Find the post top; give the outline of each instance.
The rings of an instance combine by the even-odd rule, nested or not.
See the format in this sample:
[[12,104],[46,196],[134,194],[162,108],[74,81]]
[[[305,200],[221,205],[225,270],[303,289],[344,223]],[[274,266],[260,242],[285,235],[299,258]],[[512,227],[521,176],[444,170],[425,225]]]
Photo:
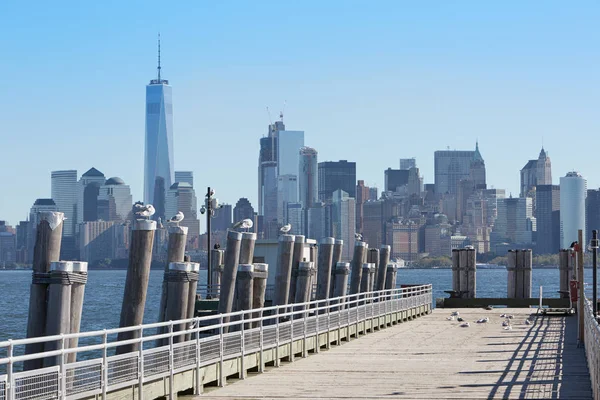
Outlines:
[[250,264],[239,264],[238,267],[238,272],[253,272],[254,270],[254,265]]
[[56,229],[64,220],[64,213],[60,212],[52,211],[43,211],[39,213],[40,220],[39,224],[43,221],[45,221],[49,224],[50,228],[52,231]]
[[335,244],[339,245],[343,245],[344,243],[345,242],[341,239],[336,239],[335,242]]
[[362,241],[356,241],[355,243],[355,247],[363,247],[367,248],[368,247],[367,243],[366,243]]
[[284,234],[279,237],[279,241],[282,242],[293,242],[295,241],[295,237],[294,235]]
[[240,232],[229,230],[227,234],[227,238],[229,239],[230,238],[236,240],[241,240],[242,238],[242,233]]
[[327,245],[334,245],[335,243],[335,239],[332,237],[325,237],[320,240],[320,244]]
[[303,235],[295,235],[295,242],[298,243],[304,243],[305,241],[305,236]]
[[391,250],[391,246],[389,245],[381,245],[380,249],[383,250],[387,250],[389,252]]
[[183,262],[173,262],[169,263],[169,270],[177,271],[192,272],[193,270],[192,264],[196,264],[197,263]]
[[268,272],[268,264],[264,263],[255,263],[254,266],[254,271],[259,272]]
[[372,252],[379,252],[379,249],[375,248],[369,248],[369,251]]
[[199,272],[200,268],[200,263],[190,262],[191,268],[193,272]]
[[247,240],[256,240],[257,236],[256,233],[250,232],[242,232],[242,240],[246,239]]
[[350,263],[342,262],[338,262],[336,265],[336,269],[349,269],[350,267]]
[[363,263],[363,269],[375,269],[375,264],[373,263]]
[[136,219],[135,223],[134,224],[133,230],[140,231],[147,231],[156,230],[156,221],[145,219]]
[[389,263],[391,264],[387,264],[387,269],[390,270],[390,269],[395,271],[395,270],[399,269],[398,268],[397,264],[393,263]]
[[305,270],[309,270],[313,268],[313,263],[311,262],[305,261],[301,261],[303,262],[299,262],[299,269]]
[[50,267],[50,271],[71,272],[87,272],[88,268],[88,263],[79,261],[58,261],[56,262],[51,262]]
[[174,224],[169,224],[167,230],[169,234],[176,234],[187,235],[188,231],[188,227],[176,225]]

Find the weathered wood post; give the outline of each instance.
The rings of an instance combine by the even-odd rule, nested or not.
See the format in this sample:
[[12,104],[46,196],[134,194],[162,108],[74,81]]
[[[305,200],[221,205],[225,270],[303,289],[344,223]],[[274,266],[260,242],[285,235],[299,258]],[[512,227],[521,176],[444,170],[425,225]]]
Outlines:
[[317,287],[317,299],[321,300],[329,298],[329,292],[331,285],[331,271],[335,241],[334,237],[327,237],[320,240],[320,246],[318,254],[318,263],[317,270],[318,268]]
[[[169,222],[167,230],[168,232],[167,260],[165,264],[163,279],[161,296],[159,310],[159,316],[158,321],[160,322],[169,321],[165,319],[168,294],[168,284],[167,279],[170,269],[170,263],[175,262],[179,263],[184,262],[185,250],[188,228],[180,226],[178,222]],[[167,331],[167,328],[163,328],[159,330],[162,334]],[[164,339],[162,342],[165,343]]]
[[[237,271],[238,268],[242,234],[239,232],[229,230],[227,234],[227,245],[224,256],[224,266],[220,290],[218,312],[221,314],[226,314],[232,312],[235,291],[235,287]],[[222,322],[227,323],[229,322],[229,317],[224,317]],[[224,332],[229,330],[224,328]]]
[[256,233],[248,232],[243,232],[242,235],[239,264],[251,264],[253,260],[256,238]]
[[[70,333],[71,297],[71,286],[69,274],[73,269],[73,264],[70,262],[51,262],[50,283],[48,287],[48,303],[47,318],[45,332],[48,336],[64,334]],[[61,364],[61,355],[44,358],[44,366],[47,367]],[[44,350],[47,352],[61,349],[62,343],[58,341],[50,341],[45,343]]]
[[290,293],[291,277],[293,253],[295,239],[295,235],[290,235],[284,234],[279,237],[278,250],[278,263],[276,273],[274,301],[273,305],[287,305]]
[[291,278],[290,285],[289,302],[293,303],[295,299],[295,294],[297,282],[297,277],[299,265],[304,259],[304,250],[305,236],[301,235],[296,235],[295,238],[293,253],[292,262]]
[[362,277],[362,269],[364,261],[367,248],[367,243],[360,241],[356,241],[355,244],[353,257],[352,261],[352,265],[350,290],[350,294],[355,294],[359,293],[360,289],[360,285]]
[[372,265],[371,263],[363,263],[362,270],[361,282],[360,287],[360,292],[364,293],[368,292],[369,288],[369,284],[370,272]]
[[461,290],[461,274],[460,253],[460,249],[452,249],[452,290],[458,293],[459,297],[462,297]]
[[[350,263],[338,262],[335,269],[335,277],[336,281],[335,290],[333,297],[342,297],[347,295],[348,283],[348,276],[350,272]],[[342,298],[339,302],[340,306],[340,309],[344,307],[341,304],[345,303]]]
[[[184,260],[190,264],[191,268],[191,272],[188,273],[189,281],[189,286],[187,308],[187,318],[194,318],[195,314],[195,310],[197,294],[197,287],[199,279],[200,264],[198,263],[189,262],[189,258],[185,257]],[[189,333],[186,336],[186,340],[190,340],[193,334]]]
[[380,250],[375,248],[371,248],[368,252],[367,259],[367,263],[373,264],[373,269],[369,271],[371,275],[369,278],[369,283],[368,292],[372,292],[375,287],[375,281],[374,277],[377,276],[380,258]]
[[[191,279],[189,275],[192,271],[192,264],[184,262],[171,262],[169,265],[169,271],[166,277],[168,289],[167,306],[165,316],[166,321],[177,321],[187,318],[189,295],[189,288]],[[177,332],[185,329],[185,324],[175,324],[173,327],[173,332]],[[173,343],[180,343],[184,338],[180,335],[173,337]],[[168,344],[168,339],[163,339],[163,345]]]
[[385,289],[387,290],[391,289],[395,289],[396,286],[395,281],[396,283],[397,264],[393,263],[389,263],[386,268],[386,278],[385,285],[386,283]]
[[313,267],[310,279],[310,300],[312,300],[314,295],[316,300],[317,292],[316,294],[318,282],[318,273],[317,268],[319,251],[318,244],[312,243],[309,248],[309,252],[310,260],[309,260],[312,264]]
[[508,275],[507,278],[507,296],[510,298],[524,299],[531,298],[531,291],[532,277],[531,273],[532,269],[531,249],[524,249],[522,250],[510,250],[507,254],[508,259],[507,266]]
[[532,298],[532,249],[526,249],[521,251],[522,255],[522,270],[523,290],[522,294],[523,298]]
[[[251,264],[239,264],[237,274],[235,292],[234,311],[246,311],[252,309],[253,295],[254,266]],[[244,329],[249,328],[249,323],[244,323]],[[239,325],[234,326],[235,330],[241,329]],[[250,318],[251,314],[244,314],[247,315],[246,319]],[[235,317],[235,320],[241,319],[241,317]]]
[[[128,268],[125,285],[120,321],[120,327],[129,327],[141,325],[143,320],[151,262],[154,237],[157,222],[144,219],[137,219],[134,223],[132,234]],[[118,346],[116,350],[117,354],[123,354],[139,350],[139,343]],[[130,340],[139,337],[139,330],[123,332],[118,333],[118,341]]]
[[387,272],[386,268],[390,261],[390,255],[391,247],[388,245],[382,245],[380,250],[380,254],[379,265],[377,273],[377,279],[376,290],[380,291],[385,289],[385,285]]
[[476,298],[476,252],[474,248],[468,248],[463,251],[466,253],[466,265],[464,268],[467,281],[468,298]]
[[337,265],[341,260],[343,249],[343,240],[336,239],[334,245],[332,258],[331,269],[332,276],[331,279],[330,296],[334,296],[335,291],[336,277],[336,269]]
[[[268,275],[268,264],[264,263],[255,263],[254,266],[253,292],[252,309],[259,309],[264,307],[265,299],[265,295],[267,283]],[[253,318],[260,318],[260,312],[253,313]],[[253,324],[253,327],[257,327],[260,325],[259,321],[255,321]]]
[[[59,261],[64,215],[60,212],[40,212],[39,217],[39,222],[36,228],[36,240],[34,248],[32,282],[30,289],[30,297],[27,327],[27,338],[34,338],[46,335],[45,330],[46,326],[49,276],[51,262]],[[44,352],[44,343],[26,344],[25,355]],[[37,369],[43,367],[43,358],[24,361],[24,370]]]
[[559,262],[560,280],[560,284],[559,289],[561,293],[561,298],[570,298],[570,281],[575,279],[575,258],[572,252],[568,249],[561,249],[559,253]]
[[207,287],[207,297],[214,297],[218,294],[217,292],[217,288],[220,288],[224,265],[224,249],[211,249],[212,281],[212,287]]
[[[71,314],[70,319],[70,333],[80,333],[80,328],[85,288],[87,282],[88,272],[88,263],[79,261],[72,262],[73,267],[71,279],[71,303],[70,310]],[[70,353],[67,357],[67,362],[71,363],[76,361],[77,357],[77,353]],[[76,348],[78,345],[78,338],[72,338],[69,342],[69,348]]]
[[[304,303],[310,301],[310,297],[312,289],[311,286],[311,276],[313,272],[313,266],[312,262],[303,261],[299,263],[297,279],[297,286],[294,303]],[[302,310],[307,308],[304,306],[300,306],[295,308],[298,310]]]
[[517,282],[517,274],[516,270],[517,266],[517,252],[514,250],[509,250],[507,253],[507,267],[506,265],[507,273],[507,298],[517,298],[516,284]]

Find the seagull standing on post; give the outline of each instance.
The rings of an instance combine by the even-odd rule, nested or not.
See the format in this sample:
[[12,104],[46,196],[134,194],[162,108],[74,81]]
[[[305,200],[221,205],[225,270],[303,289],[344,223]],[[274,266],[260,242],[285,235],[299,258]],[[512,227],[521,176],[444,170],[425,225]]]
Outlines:
[[288,223],[280,228],[280,232],[284,234],[286,234],[291,231],[291,224]]
[[232,229],[236,229],[240,228],[248,230],[249,229],[253,227],[253,221],[250,219],[244,219],[236,223],[232,226]]
[[184,215],[180,210],[177,214],[170,219],[170,222],[176,222],[178,223],[180,222],[184,219]]
[[155,210],[154,208],[151,204],[145,205],[137,204],[135,205],[136,213],[135,211],[136,216],[141,217],[146,217],[144,218],[149,219],[155,214]]

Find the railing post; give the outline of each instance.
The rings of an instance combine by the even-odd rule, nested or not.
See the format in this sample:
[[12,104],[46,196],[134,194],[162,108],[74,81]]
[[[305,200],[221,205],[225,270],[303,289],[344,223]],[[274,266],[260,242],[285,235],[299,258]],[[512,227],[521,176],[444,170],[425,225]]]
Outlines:
[[278,367],[280,366],[280,350],[279,352],[280,344],[280,331],[279,327],[280,319],[278,315],[279,313],[279,308],[277,308],[275,312],[276,330],[276,337],[275,366]]
[[294,318],[293,307],[291,307],[290,322],[290,334],[289,355],[289,360],[290,362],[294,362],[294,353],[293,349],[294,337]]
[[196,338],[195,342],[196,354],[196,371],[195,369],[196,376],[195,395],[200,395],[202,390],[201,391],[202,386],[200,382],[201,377],[200,370],[200,362],[201,362],[200,358],[201,354],[200,347],[200,323],[198,318],[196,318],[193,323],[196,329]]
[[260,320],[259,323],[259,340],[260,352],[259,357],[260,361],[259,368],[259,372],[262,373],[264,372],[264,324],[263,322],[264,310],[261,308],[259,315]]
[[225,386],[225,381],[223,369],[224,365],[224,353],[223,355],[224,346],[223,339],[224,341],[223,332],[223,314],[220,314],[219,319],[220,323],[219,324],[220,345],[219,355],[220,353],[219,368],[219,384],[220,388]]
[[321,312],[320,313],[319,306],[320,302],[318,300],[316,304],[315,319],[315,332],[316,330],[315,339],[315,352],[318,353],[320,352],[320,339],[319,324],[319,320]]
[[240,328],[240,332],[241,336],[240,345],[241,358],[240,363],[240,370],[239,377],[242,381],[246,378],[245,363],[245,331],[244,326],[245,314],[243,310],[241,316]]
[[304,306],[303,325],[303,339],[302,358],[306,358],[308,354],[307,349],[307,325],[308,311],[306,310],[306,306]]
[[108,335],[106,329],[103,329],[103,348],[102,353],[103,351],[102,358],[102,380],[101,384],[102,390],[102,400],[106,400],[108,381],[108,362],[107,358],[108,356],[107,339]]
[[358,298],[359,300],[359,295],[356,296],[355,310],[356,316],[355,329],[355,337],[358,338],[359,336],[359,332],[358,327],[359,329],[359,305]]
[[65,369],[65,352],[64,354],[65,347],[65,343],[64,334],[60,333],[61,339],[60,338],[61,347],[61,351],[59,364],[60,372],[60,398],[66,399],[66,387],[67,387],[66,383],[67,375]]
[[7,400],[14,400],[14,395],[13,368],[13,361],[12,361],[14,349],[13,350],[12,339],[9,339],[8,342],[9,342],[8,351],[8,356],[9,360],[7,368],[7,377],[6,388]]
[[330,349],[331,345],[330,338],[331,325],[330,320],[330,301],[328,297],[326,301],[327,313],[327,340],[326,349]]
[[[174,354],[173,341],[174,343],[173,336],[173,321],[170,321],[169,326],[169,356],[168,360],[169,364],[169,399],[174,400],[174,392],[173,388],[174,380]],[[143,339],[140,345],[140,349],[143,344]]]
[[143,326],[139,325],[139,334],[140,342],[138,348],[138,358],[139,356],[138,364],[139,368],[138,369],[138,400],[144,400],[143,395],[144,371],[143,343]]

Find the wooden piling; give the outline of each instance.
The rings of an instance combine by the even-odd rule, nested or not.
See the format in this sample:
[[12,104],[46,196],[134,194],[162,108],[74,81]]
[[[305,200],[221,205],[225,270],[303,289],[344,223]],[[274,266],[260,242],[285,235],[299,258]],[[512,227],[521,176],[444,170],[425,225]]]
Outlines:
[[375,288],[376,281],[375,277],[377,276],[378,272],[379,265],[380,259],[380,249],[371,248],[368,252],[367,259],[367,263],[373,264],[373,269],[368,271],[371,275],[369,278],[369,285],[368,292],[372,292]]
[[379,265],[377,273],[377,282],[375,290],[379,291],[385,289],[385,284],[387,272],[386,269],[390,261],[390,255],[391,247],[388,245],[382,245],[380,250],[380,254]]
[[363,263],[360,287],[360,291],[361,293],[365,293],[369,291],[369,286],[370,282],[369,281],[372,264],[370,263]]
[[367,243],[360,241],[356,241],[355,244],[353,257],[352,262],[351,281],[350,290],[350,294],[355,294],[359,293],[360,289],[360,285],[362,277],[362,269],[365,258],[365,254],[367,249]]
[[[165,318],[167,304],[168,292],[167,275],[169,272],[169,265],[173,262],[184,262],[185,251],[185,247],[187,240],[188,227],[179,226],[177,222],[168,222],[168,235],[167,260],[165,264],[163,279],[161,296],[159,308],[159,316],[158,321],[161,322],[168,321]],[[160,329],[161,334],[167,331],[164,329]]]
[[[182,262],[171,262],[169,265],[169,271],[167,277],[168,295],[167,300],[165,317],[167,321],[177,321],[187,318],[190,281],[189,275],[192,271],[192,267],[190,263]],[[173,324],[173,332],[177,332],[185,330],[185,324]],[[173,336],[173,343],[179,343],[185,339],[181,336]],[[168,340],[163,340],[163,345],[168,344]]]
[[[143,324],[143,320],[152,255],[153,244],[156,227],[156,222],[144,219],[137,219],[134,223],[131,242],[128,267],[125,284],[120,320],[120,327],[131,327]],[[116,350],[117,354],[123,354],[139,350],[139,343],[118,346]],[[129,339],[139,338],[139,330],[123,332],[118,333],[118,341],[131,340]]]
[[575,279],[575,270],[574,272],[575,258],[572,252],[568,249],[561,249],[559,253],[559,261],[560,283],[559,289],[561,293],[561,298],[569,298],[570,288],[570,281]]
[[301,235],[296,235],[295,238],[293,253],[290,287],[289,299],[287,300],[291,303],[294,302],[295,298],[296,285],[299,263],[303,261],[304,257],[304,250],[305,236]]
[[[313,266],[312,262],[304,261],[299,263],[297,279],[297,286],[296,290],[294,303],[305,303],[309,301],[312,290],[311,285],[311,278]],[[298,309],[306,309],[305,305],[297,308]]]
[[[335,269],[335,278],[336,282],[335,287],[335,291],[332,297],[342,297],[347,295],[348,287],[348,280],[350,272],[350,263],[338,262]],[[345,300],[339,300],[338,303],[343,304]],[[344,307],[341,305],[340,309]]]
[[[36,241],[34,246],[32,283],[30,287],[30,297],[27,327],[27,338],[33,338],[47,335],[45,332],[47,316],[48,289],[50,268],[51,262],[59,261],[63,226],[64,214],[60,212],[40,212],[39,217],[39,222],[36,228]],[[32,343],[25,346],[25,355],[44,352],[44,343]],[[42,358],[24,361],[24,371],[41,368],[43,364]]]
[[321,239],[319,247],[318,257],[317,295],[317,299],[321,300],[329,298],[329,292],[331,285],[331,271],[335,241],[334,237],[327,237]]
[[397,264],[393,263],[389,263],[386,268],[386,279],[385,283],[386,285],[385,289],[387,290],[391,289],[395,289],[396,286],[395,281],[397,269]]
[[274,301],[273,305],[284,305],[288,304],[289,295],[290,291],[292,263],[295,238],[295,235],[288,235],[284,234],[279,237],[278,250],[278,263],[276,271]]
[[248,232],[242,232],[242,239],[241,243],[239,264],[251,264],[253,261],[254,251],[256,239],[256,233]]
[[[189,263],[191,267],[191,271],[189,274],[190,279],[189,284],[188,297],[186,318],[190,319],[195,317],[195,313],[197,293],[197,287],[199,279],[200,264],[190,262],[185,256],[184,260]],[[186,334],[186,340],[191,340],[192,336],[191,334]]]
[[461,281],[460,258],[460,249],[453,249],[452,252],[452,290],[456,292],[461,292],[461,285],[460,281]]
[[[224,256],[224,266],[220,290],[218,311],[220,314],[224,314],[232,312],[235,291],[235,287],[240,251],[242,236],[243,235],[239,232],[229,230],[227,234],[227,244]],[[226,323],[229,322],[229,317],[224,317],[222,322]]]
[[507,298],[517,298],[517,292],[516,288],[517,274],[516,267],[517,269],[517,252],[514,250],[509,250],[507,253],[507,267],[506,265],[507,273]]
[[[50,336],[70,333],[71,315],[71,285],[69,275],[73,270],[73,264],[70,262],[54,262],[51,264],[50,283],[48,287],[48,304],[46,326],[45,331],[46,335]],[[64,342],[65,348],[69,346],[69,340],[63,341],[47,341],[44,346],[44,351],[48,352],[61,349]],[[62,356],[45,357],[44,361],[44,367],[60,365]]]
[[465,273],[467,280],[468,298],[476,298],[476,252],[474,248],[469,248],[464,250],[466,254],[466,260]]
[[[88,273],[88,263],[77,261],[72,263],[73,265],[73,277],[71,287],[71,303],[70,310],[71,314],[70,319],[70,333],[80,333],[80,328],[81,320],[84,296]],[[67,357],[67,362],[71,363],[77,360],[77,353],[69,353]],[[78,345],[78,338],[71,338],[69,341],[69,348],[76,348]]]
[[523,298],[532,298],[532,250],[530,249],[521,250],[522,254],[522,259],[523,293]]
[[343,240],[336,239],[334,245],[332,258],[331,269],[331,274],[332,274],[331,278],[330,297],[333,297],[335,293],[336,275],[336,269],[337,265],[341,260],[343,249],[343,244],[344,246]]
[[224,265],[224,249],[211,249],[212,282],[212,287],[207,287],[207,297],[215,297],[218,293],[218,288],[220,288],[222,277]]
[[[254,266],[253,293],[252,308],[255,309],[259,309],[264,307],[265,299],[265,295],[267,283],[268,275],[268,264],[264,263],[255,263]],[[253,318],[260,318],[260,312],[253,313]],[[257,321],[253,323],[253,327],[257,327],[261,324]]]

